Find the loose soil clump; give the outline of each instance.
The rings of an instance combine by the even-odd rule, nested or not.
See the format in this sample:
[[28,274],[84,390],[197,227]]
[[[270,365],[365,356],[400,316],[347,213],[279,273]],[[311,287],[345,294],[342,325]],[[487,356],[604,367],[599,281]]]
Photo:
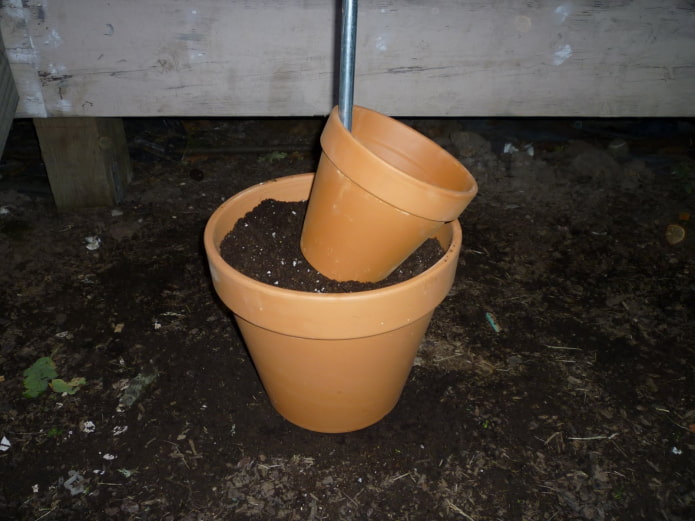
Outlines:
[[336,281],[323,275],[312,267],[301,252],[300,239],[308,202],[287,202],[268,199],[263,201],[236,223],[234,227],[225,237],[220,246],[220,252],[225,261],[243,274],[262,282],[287,289],[309,292],[330,293],[365,291],[386,287],[409,279],[423,272],[437,262],[444,252],[437,240],[429,239],[425,242],[386,278],[379,282],[369,283],[354,281]]

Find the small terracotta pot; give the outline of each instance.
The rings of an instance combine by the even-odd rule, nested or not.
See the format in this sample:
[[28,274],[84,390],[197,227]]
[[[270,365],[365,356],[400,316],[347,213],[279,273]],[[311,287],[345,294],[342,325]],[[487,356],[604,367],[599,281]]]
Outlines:
[[220,298],[233,313],[262,382],[275,409],[289,421],[309,430],[331,433],[358,430],[377,422],[393,409],[399,398],[434,309],[446,296],[454,280],[462,234],[457,220],[441,228],[436,236],[446,251],[443,257],[429,269],[407,281],[381,289],[362,292],[323,294],[290,290],[259,282],[240,273],[225,262],[219,252],[220,243],[238,220],[264,200],[301,201],[308,198],[314,175],[302,174],[256,185],[231,197],[213,213],[205,229],[204,242],[214,286]]
[[352,132],[348,132],[339,119],[337,107],[331,112],[321,137],[322,153],[312,189],[301,239],[301,251],[313,267],[325,275],[336,280],[379,281],[386,277],[427,239],[446,223],[456,220],[477,193],[477,185],[473,177],[461,163],[438,145],[413,129],[378,112],[355,106],[353,110]]

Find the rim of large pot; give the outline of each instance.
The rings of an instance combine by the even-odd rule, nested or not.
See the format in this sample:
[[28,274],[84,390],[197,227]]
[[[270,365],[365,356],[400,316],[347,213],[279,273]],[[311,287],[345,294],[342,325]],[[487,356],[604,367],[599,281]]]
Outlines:
[[[383,288],[347,293],[328,293],[306,292],[270,285],[243,274],[227,263],[219,253],[219,245],[236,221],[263,200],[271,198],[289,201],[305,200],[309,195],[314,173],[283,177],[255,185],[234,195],[217,208],[208,221],[204,233],[204,244],[215,288],[219,297],[233,313],[258,326],[288,335],[310,338],[356,338],[383,333],[405,326],[434,310],[447,295],[453,283],[462,240],[461,226],[457,220],[445,224],[435,236],[450,243],[442,257],[428,269],[412,278]],[[222,223],[223,217],[233,212],[242,214],[232,222]],[[297,308],[298,301],[305,307],[302,311]],[[279,325],[274,315],[282,317]],[[295,195],[298,190],[302,190],[300,198]],[[230,210],[236,206],[244,209]]]

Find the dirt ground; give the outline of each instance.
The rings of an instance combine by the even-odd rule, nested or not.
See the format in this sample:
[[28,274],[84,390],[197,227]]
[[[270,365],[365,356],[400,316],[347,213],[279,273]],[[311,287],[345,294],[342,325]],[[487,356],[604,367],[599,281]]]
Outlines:
[[[291,425],[272,410],[231,317],[213,294],[202,245],[202,232],[208,217],[220,203],[243,188],[274,177],[312,171],[317,163],[317,138],[324,120],[127,120],[135,177],[119,207],[56,212],[43,174],[30,122],[16,121],[0,169],[0,507],[1,520],[399,520],[524,521],[695,520],[695,233],[691,215],[695,209],[695,133],[692,121],[428,120],[407,121],[457,155],[479,181],[480,193],[461,217],[465,241],[454,287],[436,311],[399,404],[382,422],[361,431],[337,435],[316,434]],[[54,388],[36,389],[37,384],[56,378]],[[687,234],[676,243],[677,225]]]

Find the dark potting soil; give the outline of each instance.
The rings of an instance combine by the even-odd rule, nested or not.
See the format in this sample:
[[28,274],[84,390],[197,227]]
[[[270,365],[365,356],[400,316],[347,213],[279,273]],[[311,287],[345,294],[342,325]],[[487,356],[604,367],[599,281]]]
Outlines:
[[259,281],[284,288],[308,292],[335,293],[363,291],[381,288],[407,280],[425,271],[441,258],[445,252],[437,240],[429,239],[384,280],[372,283],[349,281],[340,282],[326,277],[312,267],[302,254],[300,247],[300,240],[307,202],[286,202],[267,199],[239,220],[223,240],[220,247],[221,254],[225,261],[240,272]]

